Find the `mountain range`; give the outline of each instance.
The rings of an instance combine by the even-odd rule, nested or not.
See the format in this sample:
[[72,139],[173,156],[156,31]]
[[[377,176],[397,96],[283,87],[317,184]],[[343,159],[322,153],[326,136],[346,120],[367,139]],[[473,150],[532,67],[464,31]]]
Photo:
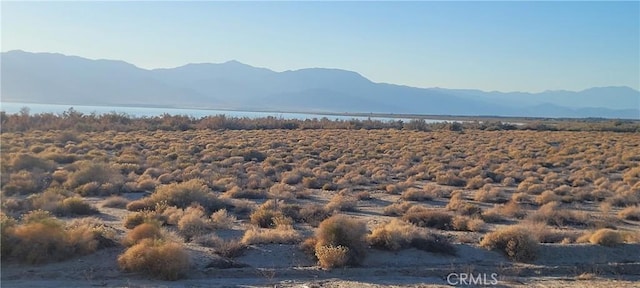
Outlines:
[[420,88],[383,83],[375,83],[355,72],[336,69],[314,68],[280,72],[255,67],[235,61],[218,64],[189,64],[176,68],[147,70],[122,61],[108,60],[95,60],[53,53],[35,53],[16,50],[1,53],[1,101],[56,104],[201,108],[269,111],[383,113],[439,115],[544,117],[590,117],[640,119],[640,91],[627,87],[597,87],[580,91],[547,91],[539,93],[482,91],[464,89]]

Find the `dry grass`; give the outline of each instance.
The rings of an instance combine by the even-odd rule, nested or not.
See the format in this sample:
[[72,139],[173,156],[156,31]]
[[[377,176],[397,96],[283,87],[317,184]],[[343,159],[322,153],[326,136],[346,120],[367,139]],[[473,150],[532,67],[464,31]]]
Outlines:
[[253,228],[246,231],[242,239],[242,243],[247,245],[272,243],[275,244],[294,244],[300,241],[301,237],[299,233],[290,226],[287,228],[270,229],[258,228]]

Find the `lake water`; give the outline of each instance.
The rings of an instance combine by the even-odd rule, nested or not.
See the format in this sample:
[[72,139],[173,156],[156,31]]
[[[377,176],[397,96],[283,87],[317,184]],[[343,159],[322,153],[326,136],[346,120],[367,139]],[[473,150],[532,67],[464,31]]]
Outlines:
[[[170,108],[132,107],[126,106],[96,106],[74,105],[46,104],[23,103],[11,102],[0,102],[0,111],[4,111],[9,114],[13,114],[17,113],[24,107],[29,107],[30,114],[49,113],[60,114],[66,111],[71,107],[75,110],[84,114],[96,113],[94,114],[122,113],[136,117],[147,117],[158,116],[166,113],[172,115],[185,115],[200,118],[215,115],[223,115],[233,117],[261,118],[270,116],[281,119],[298,119],[300,120],[317,118],[318,119],[325,117],[331,120],[350,120],[354,119],[363,120],[367,119],[385,121],[385,122],[401,120],[407,122],[411,120],[410,118],[373,117],[359,116],[329,115],[320,114],[279,112],[263,112],[245,111],[223,110],[190,109]],[[444,120],[423,119],[429,123],[443,122]]]

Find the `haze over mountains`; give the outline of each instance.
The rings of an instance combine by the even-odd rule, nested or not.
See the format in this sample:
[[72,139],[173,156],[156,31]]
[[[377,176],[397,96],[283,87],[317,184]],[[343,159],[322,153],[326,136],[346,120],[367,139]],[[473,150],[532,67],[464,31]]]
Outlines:
[[274,111],[324,112],[401,113],[439,115],[464,115],[544,117],[595,117],[640,119],[640,91],[627,87],[599,87],[577,92],[567,91],[548,91],[540,93],[512,92],[508,93],[473,90],[433,88],[420,88],[372,82],[355,72],[335,69],[312,68],[293,71],[276,72],[263,68],[257,68],[235,61],[218,64],[190,64],[175,68],[147,70],[122,61],[106,60],[92,60],[79,57],[48,53],[32,53],[15,50],[1,54],[1,101],[80,105],[196,107],[201,108]]

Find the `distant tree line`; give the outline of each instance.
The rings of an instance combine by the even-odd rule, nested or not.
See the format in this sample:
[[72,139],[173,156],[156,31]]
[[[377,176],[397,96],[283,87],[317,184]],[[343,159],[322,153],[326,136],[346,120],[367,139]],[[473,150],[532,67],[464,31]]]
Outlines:
[[30,114],[28,109],[22,109],[19,113],[11,114],[0,112],[0,132],[23,132],[33,130],[75,130],[81,132],[117,131],[152,130],[181,131],[200,129],[229,130],[299,129],[398,129],[422,131],[447,130],[453,131],[476,130],[498,131],[503,130],[569,131],[601,131],[624,132],[640,132],[640,121],[628,120],[584,119],[566,119],[532,120],[526,119],[519,125],[504,122],[497,120],[480,120],[461,122],[449,121],[430,123],[423,119],[384,121],[368,119],[364,120],[355,119],[347,120],[331,120],[325,117],[309,119],[283,119],[270,116],[261,118],[231,117],[224,115],[207,116],[200,118],[184,115],[174,115],[166,114],[150,117],[135,117],[124,113],[90,114],[84,114],[71,108],[60,114],[48,113]]

